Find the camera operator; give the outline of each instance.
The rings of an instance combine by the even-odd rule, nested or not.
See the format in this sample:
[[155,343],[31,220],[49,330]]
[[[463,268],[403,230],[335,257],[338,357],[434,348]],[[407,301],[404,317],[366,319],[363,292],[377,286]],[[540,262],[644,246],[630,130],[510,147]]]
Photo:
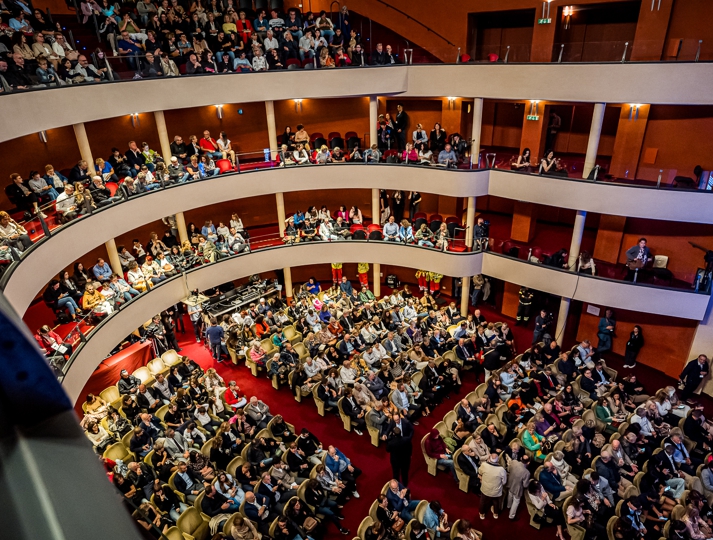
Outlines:
[[542,341],[542,337],[546,334],[548,329],[552,322],[553,318],[552,314],[548,314],[546,310],[542,309],[537,317],[536,316],[535,326],[532,343],[533,345],[541,341]]
[[146,326],[146,338],[151,339],[153,342],[155,350],[157,356],[159,356],[168,350],[168,343],[165,334],[165,329],[160,315],[155,315],[148,326]]

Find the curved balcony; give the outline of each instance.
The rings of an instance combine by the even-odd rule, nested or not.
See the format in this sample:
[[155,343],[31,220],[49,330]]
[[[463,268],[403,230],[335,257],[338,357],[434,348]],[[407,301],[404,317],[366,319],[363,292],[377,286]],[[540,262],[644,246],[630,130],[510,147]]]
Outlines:
[[292,267],[311,266],[339,261],[346,263],[369,261],[382,264],[426,269],[449,276],[464,277],[480,273],[552,294],[612,307],[698,320],[704,317],[709,296],[679,290],[661,289],[608,279],[575,274],[492,253],[466,253],[442,252],[427,248],[381,241],[347,241],[343,242],[320,242],[272,247],[223,259],[215,263],[198,267],[168,279],[128,303],[120,310],[105,318],[79,346],[64,370],[62,382],[71,399],[75,401],[96,367],[97,359],[106,357],[116,344],[135,329],[138,321],[149,320],[152,316],[187,297],[194,290],[206,290],[230,280],[234,280],[280,268],[288,264]]
[[[491,64],[415,65],[381,68],[375,67],[215,75],[141,80],[44,89],[2,95],[3,126],[0,132],[0,142],[53,128],[135,113],[159,111],[228,103],[260,102],[268,100],[311,99],[376,95],[399,95],[408,97],[459,96],[492,99],[525,99],[578,102],[669,104],[694,105],[713,104],[713,96],[709,90],[713,84],[713,63],[637,63],[607,64]],[[27,110],[43,111],[41,115],[26,115]],[[680,81],[687,81],[686,92],[681,92]]]
[[[394,165],[335,164],[328,166],[312,166],[268,169],[246,173],[222,175],[198,182],[190,182],[152,191],[111,206],[96,210],[93,214],[74,221],[53,231],[51,237],[42,238],[23,255],[22,259],[6,272],[1,283],[8,300],[19,314],[23,314],[41,288],[59,272],[90,250],[120,235],[165,216],[226,201],[282,192],[354,188],[359,189],[376,188],[410,190],[456,197],[475,197],[488,195],[608,214],[705,223],[713,223],[713,214],[705,209],[709,201],[701,192],[669,191],[608,183],[596,183],[559,177],[543,177],[498,170],[451,170],[429,167]],[[697,310],[691,308],[688,318],[700,319]],[[341,167],[337,176],[334,167]],[[19,271],[29,267],[33,271]]]

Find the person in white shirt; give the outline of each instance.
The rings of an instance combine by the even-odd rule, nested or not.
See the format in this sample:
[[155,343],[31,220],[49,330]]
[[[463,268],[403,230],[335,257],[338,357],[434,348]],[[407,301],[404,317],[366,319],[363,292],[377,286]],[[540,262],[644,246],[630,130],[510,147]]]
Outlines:
[[211,418],[209,414],[205,405],[197,407],[193,415],[203,428],[211,432],[215,432],[218,427],[220,426],[220,422]]
[[305,149],[303,144],[298,144],[296,148],[293,153],[293,159],[298,165],[307,164],[310,162],[308,153]]
[[62,221],[65,223],[77,217],[78,211],[74,194],[74,188],[72,184],[68,184],[64,187],[64,191],[56,198],[56,211],[60,213],[62,217]]
[[142,271],[139,267],[137,262],[135,260],[130,264],[127,276],[130,284],[136,289],[141,292],[146,291],[149,286],[150,288],[149,282]]
[[331,221],[324,221],[320,226],[319,230],[319,234],[323,240],[330,241],[335,241],[340,239],[341,237],[335,233]]
[[271,30],[267,30],[266,37],[263,42],[264,47],[266,52],[272,49],[277,49],[279,45],[278,40],[274,36],[274,32]]
[[218,148],[222,152],[224,160],[229,157],[234,167],[236,166],[236,154],[232,147],[231,140],[227,136],[226,131],[221,131],[220,136],[217,140]]
[[253,70],[257,72],[258,71],[267,71],[269,67],[266,58],[264,57],[261,49],[257,49],[252,61]]
[[342,366],[339,370],[340,377],[343,383],[347,385],[352,385],[355,383],[358,376],[358,372],[352,365],[351,360],[345,360]]

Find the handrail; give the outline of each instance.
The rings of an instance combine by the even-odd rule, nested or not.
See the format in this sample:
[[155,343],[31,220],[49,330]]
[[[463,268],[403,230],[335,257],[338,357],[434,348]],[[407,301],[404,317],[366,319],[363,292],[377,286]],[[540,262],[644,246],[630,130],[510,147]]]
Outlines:
[[376,0],[380,3],[389,8],[396,11],[408,19],[413,21],[423,27],[429,32],[432,33],[453,47],[456,45],[449,40],[420,21],[414,18],[407,13],[398,8],[397,8],[383,0]]

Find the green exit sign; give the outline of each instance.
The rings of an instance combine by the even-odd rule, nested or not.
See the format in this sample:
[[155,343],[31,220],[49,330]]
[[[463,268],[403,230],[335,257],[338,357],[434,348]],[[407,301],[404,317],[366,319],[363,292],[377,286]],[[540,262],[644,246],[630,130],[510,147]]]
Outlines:
[[551,18],[541,18],[539,19],[538,20],[538,24],[549,24],[553,21],[552,20]]
[[527,115],[526,119],[529,121],[538,121],[539,119],[539,115]]

